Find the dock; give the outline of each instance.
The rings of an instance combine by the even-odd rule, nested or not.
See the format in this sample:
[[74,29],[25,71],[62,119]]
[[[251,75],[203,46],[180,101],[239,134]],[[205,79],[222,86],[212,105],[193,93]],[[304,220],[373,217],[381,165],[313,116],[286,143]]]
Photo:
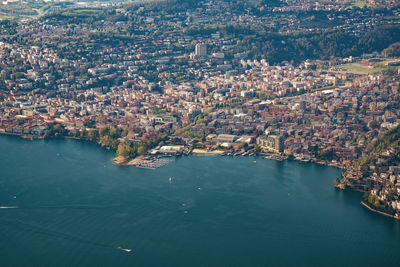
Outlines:
[[139,160],[134,164],[136,167],[145,169],[154,170],[158,168],[162,167],[166,165],[172,161],[172,159],[156,156],[145,156]]

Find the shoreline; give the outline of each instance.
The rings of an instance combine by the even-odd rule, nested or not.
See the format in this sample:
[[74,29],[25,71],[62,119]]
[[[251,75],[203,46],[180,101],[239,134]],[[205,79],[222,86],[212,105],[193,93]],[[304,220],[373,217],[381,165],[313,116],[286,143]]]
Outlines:
[[138,164],[143,158],[145,156],[139,156],[133,159],[129,159],[119,156],[118,157],[114,157],[113,160],[114,164],[121,166],[134,166]]
[[[16,136],[25,139],[35,140],[58,139],[69,139],[73,140],[88,141],[78,138],[80,137],[68,136],[62,136],[58,138],[45,138],[44,136],[40,136],[29,134],[21,134],[17,133],[1,132],[0,135],[12,136]],[[137,157],[133,159],[128,159],[121,157],[117,157],[117,156],[113,158],[113,162],[118,165],[125,166],[136,165],[138,161],[143,159],[144,155]],[[226,152],[222,150],[217,150],[209,151],[205,149],[193,149],[189,154],[208,155],[220,155]],[[316,160],[310,159],[312,160],[306,161],[307,162],[327,166],[331,167],[335,167],[341,169],[341,167],[337,164],[333,164],[329,162],[325,162],[320,160]],[[289,159],[299,162],[306,162],[304,160],[300,160],[293,158],[295,159]],[[265,156],[266,154],[255,153],[259,156]],[[288,158],[284,158],[283,160],[288,160]],[[96,142],[93,142],[98,145],[100,145]],[[270,158],[274,160],[276,159]]]
[[389,217],[393,218],[397,220],[400,220],[400,217],[389,214],[375,209],[371,207],[363,201],[361,201],[361,204],[368,209],[373,212]]
[[[123,157],[117,156],[112,159],[113,163],[120,166],[133,166],[138,167],[145,156],[142,155],[132,159],[128,159]],[[204,149],[193,149],[190,154],[205,155],[220,155],[224,153],[224,151],[218,150],[208,151]],[[27,135],[14,133],[0,133],[0,135],[17,136],[23,139],[38,140],[42,140],[47,139],[42,136],[31,135]],[[371,211],[384,216],[394,218],[392,219],[400,220],[400,216],[395,216],[375,209],[371,207],[363,201],[359,202],[366,208]],[[331,167],[335,167],[341,169],[341,167],[336,164],[331,164],[327,162],[310,160],[309,163],[312,163]],[[81,140],[80,138],[69,136],[64,136],[61,138],[66,139]],[[342,188],[336,184],[333,186],[341,190],[343,190],[346,188]],[[293,159],[294,161],[303,162],[302,160]],[[349,188],[351,190],[360,191],[352,188]]]
[[1,132],[0,134],[2,135],[11,136],[15,136],[25,139],[37,140],[41,140],[45,139],[44,136],[43,136],[28,134],[13,133],[7,132]]

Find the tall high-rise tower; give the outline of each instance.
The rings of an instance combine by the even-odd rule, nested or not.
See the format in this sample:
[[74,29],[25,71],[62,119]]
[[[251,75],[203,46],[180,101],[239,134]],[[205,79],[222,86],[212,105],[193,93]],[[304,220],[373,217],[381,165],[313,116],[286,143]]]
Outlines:
[[202,57],[207,56],[207,44],[199,43],[200,44],[196,44],[195,49],[195,56],[198,57]]

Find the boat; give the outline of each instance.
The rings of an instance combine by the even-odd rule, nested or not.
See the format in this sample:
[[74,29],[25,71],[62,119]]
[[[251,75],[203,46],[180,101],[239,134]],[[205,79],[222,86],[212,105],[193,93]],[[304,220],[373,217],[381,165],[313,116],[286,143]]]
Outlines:
[[122,250],[126,252],[131,252],[132,250],[131,249],[123,248],[119,246],[116,248]]
[[169,177],[169,183],[172,183],[172,177]]
[[256,164],[256,161],[253,161],[254,164]]

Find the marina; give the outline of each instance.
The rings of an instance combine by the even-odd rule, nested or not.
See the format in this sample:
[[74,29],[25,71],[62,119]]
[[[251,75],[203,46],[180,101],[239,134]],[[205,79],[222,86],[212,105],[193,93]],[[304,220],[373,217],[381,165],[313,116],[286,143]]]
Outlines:
[[136,162],[135,166],[139,168],[154,170],[158,168],[162,167],[174,160],[170,158],[168,158],[157,156],[145,156]]
[[[131,165],[144,169],[155,170],[168,164],[173,161],[174,158],[179,155],[172,156],[174,155],[146,155],[142,156],[133,159]],[[259,155],[259,154],[251,150],[247,151],[226,151],[222,153],[207,153],[210,154],[218,154],[222,156],[233,156],[231,157],[246,156],[255,157]],[[268,159],[279,161],[283,161],[286,157],[282,155],[278,154],[267,154],[262,157]],[[255,159],[252,163],[256,163]]]
[[285,158],[286,157],[277,154],[269,155],[271,154],[267,155],[263,158],[268,159],[279,161],[283,161]]

